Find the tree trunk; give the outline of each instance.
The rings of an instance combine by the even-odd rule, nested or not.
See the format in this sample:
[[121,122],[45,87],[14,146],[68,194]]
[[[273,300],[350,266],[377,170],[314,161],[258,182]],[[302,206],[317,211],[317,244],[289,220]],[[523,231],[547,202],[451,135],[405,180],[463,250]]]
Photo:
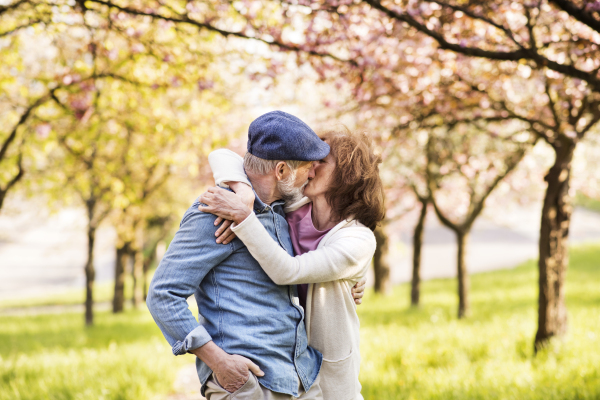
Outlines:
[[3,203],[7,193],[7,190],[2,190],[4,189],[0,188],[0,210],[2,209]]
[[113,304],[113,313],[121,313],[124,309],[125,291],[125,281],[127,266],[130,259],[130,247],[129,243],[125,243],[120,247],[116,247],[115,278]]
[[143,274],[142,278],[143,282],[143,297],[144,301],[146,301],[148,290],[148,274],[150,266],[154,258],[154,257],[151,256],[144,259],[143,270]]
[[22,155],[19,156],[18,167],[19,169],[17,175],[15,176],[8,182],[4,188],[0,187],[0,210],[2,210],[3,204],[7,194],[10,189],[23,178],[24,174],[24,171],[22,165]]
[[421,262],[421,255],[423,240],[424,228],[429,200],[428,198],[422,198],[420,201],[422,206],[417,224],[414,229],[413,242],[413,267],[411,285],[411,307],[418,307],[420,300],[420,286],[421,278],[420,274]]
[[147,257],[144,257],[143,264],[143,296],[144,302],[147,298],[148,284],[148,273],[151,266],[155,259],[156,259],[157,247],[160,240],[154,241],[152,246]]
[[388,239],[383,226],[375,229],[374,233],[375,235],[377,246],[373,257],[374,273],[375,280],[374,285],[374,291],[378,293],[387,294],[391,290],[390,275],[390,268],[385,259],[388,251]]
[[143,251],[140,249],[135,249],[132,253],[133,261],[133,265],[132,272],[133,280],[132,303],[133,307],[137,309],[144,300],[144,285],[143,281],[144,273],[144,260]]
[[468,273],[466,265],[466,247],[469,236],[469,232],[462,232],[456,232],[457,240],[457,265],[458,287],[459,302],[458,313],[458,318],[461,319],[468,316],[470,310],[469,297],[469,286],[470,286]]
[[85,322],[86,326],[92,326],[94,321],[93,310],[93,293],[95,277],[94,258],[94,245],[95,241],[96,227],[93,222],[95,203],[94,201],[87,201],[88,222],[87,235],[88,239],[87,258],[85,266],[86,289],[85,310]]
[[543,206],[541,224],[539,246],[539,283],[538,328],[535,339],[534,347],[536,352],[545,346],[551,338],[563,335],[567,329],[567,313],[565,301],[565,280],[569,258],[568,247],[568,234],[572,208],[572,200],[569,194],[569,186],[571,165],[575,144],[564,142],[555,148],[556,156],[555,164],[551,167],[545,178],[548,184]]

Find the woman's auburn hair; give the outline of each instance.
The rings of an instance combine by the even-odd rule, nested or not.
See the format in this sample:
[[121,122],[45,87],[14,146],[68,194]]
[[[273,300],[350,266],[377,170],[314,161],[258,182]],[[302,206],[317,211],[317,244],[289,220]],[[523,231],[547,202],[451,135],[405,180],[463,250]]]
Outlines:
[[332,215],[336,220],[355,219],[373,231],[385,217],[383,184],[379,175],[379,165],[382,161],[380,156],[374,153],[372,141],[366,133],[355,134],[346,129],[329,131],[320,134],[321,139],[327,142],[331,149],[331,153],[336,163],[325,197],[332,210]]

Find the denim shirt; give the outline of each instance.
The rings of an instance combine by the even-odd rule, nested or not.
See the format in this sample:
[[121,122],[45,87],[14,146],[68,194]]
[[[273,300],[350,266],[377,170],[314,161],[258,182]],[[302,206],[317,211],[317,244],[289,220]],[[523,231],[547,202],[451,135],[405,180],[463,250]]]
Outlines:
[[[180,355],[202,346],[212,340],[227,353],[241,355],[255,362],[266,374],[258,380],[266,389],[298,397],[299,379],[307,392],[319,373],[322,361],[322,354],[308,346],[303,310],[299,305],[295,285],[278,286],[269,278],[241,241],[237,238],[226,245],[216,243],[215,233],[218,227],[214,226],[215,216],[197,210],[200,203],[196,201],[186,212],[181,222],[180,227],[162,260],[151,282],[147,299],[147,305],[154,319],[172,348],[174,355]],[[283,202],[278,201],[269,206],[256,197],[254,212],[270,234],[292,256],[293,250],[283,210]],[[213,371],[197,357],[196,364],[204,395],[205,383]],[[187,299],[194,294],[199,310],[198,323],[188,308]]]

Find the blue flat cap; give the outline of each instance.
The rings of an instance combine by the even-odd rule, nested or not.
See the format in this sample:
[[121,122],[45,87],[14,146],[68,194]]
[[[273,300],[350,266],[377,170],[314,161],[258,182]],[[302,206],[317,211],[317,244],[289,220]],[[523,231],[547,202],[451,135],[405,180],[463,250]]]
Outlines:
[[248,132],[248,140],[247,151],[257,157],[268,160],[286,160],[313,161],[322,159],[328,155],[330,151],[329,145],[320,139],[310,127],[298,118],[290,114],[280,111],[273,111],[260,116],[251,123]]

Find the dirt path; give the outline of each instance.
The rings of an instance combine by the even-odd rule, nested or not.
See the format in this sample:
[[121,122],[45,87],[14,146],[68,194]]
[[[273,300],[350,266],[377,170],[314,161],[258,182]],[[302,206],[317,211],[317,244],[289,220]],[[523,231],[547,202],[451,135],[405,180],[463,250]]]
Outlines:
[[188,364],[179,371],[173,387],[174,393],[168,396],[166,400],[201,400],[205,399],[200,393],[200,384],[196,369],[194,364]]
[[[33,203],[22,202],[4,209],[0,217],[0,300],[38,297],[71,289],[79,289],[84,287],[83,265],[85,261],[86,243],[84,217],[80,209],[66,209],[52,215]],[[469,272],[473,273],[512,267],[526,260],[536,257],[539,225],[539,210],[532,208],[498,209],[494,209],[495,217],[483,216],[476,223],[467,248],[467,263]],[[455,239],[453,233],[439,224],[434,214],[430,211],[426,226],[422,262],[422,278],[426,279],[455,277]],[[411,244],[414,221],[409,217],[390,227],[391,241],[389,262],[392,267],[392,282],[397,283],[409,281],[411,276]],[[98,282],[113,280],[115,231],[105,226],[98,233],[95,262]],[[572,243],[600,240],[600,214],[576,207],[571,224],[570,235]]]

